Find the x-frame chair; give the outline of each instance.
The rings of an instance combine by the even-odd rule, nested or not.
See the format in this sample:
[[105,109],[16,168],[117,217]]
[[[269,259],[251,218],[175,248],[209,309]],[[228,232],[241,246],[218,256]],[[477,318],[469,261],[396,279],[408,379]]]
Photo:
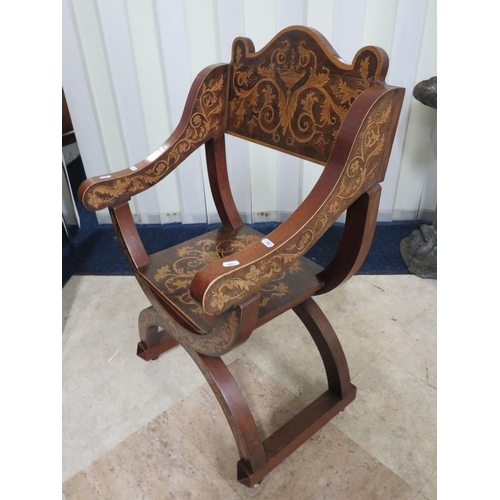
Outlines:
[[[371,46],[359,49],[350,65],[342,60],[324,37],[311,28],[294,26],[281,31],[258,53],[248,38],[238,38],[233,42],[231,63],[208,66],[194,80],[179,125],[162,146],[144,160],[127,169],[86,180],[79,188],[80,199],[90,211],[108,208],[121,245],[135,276],[151,305],[140,313],[138,355],[149,362],[179,344],[187,351],[205,377],[225,413],[238,449],[237,478],[242,484],[253,487],[303,443],[355,399],[356,389],[351,382],[346,358],[334,329],[312,297],[332,291],[358,271],[368,252],[375,229],[381,191],[404,96],[404,89],[385,84],[389,58],[382,49]],[[254,330],[292,308],[317,344],[325,369],[329,388],[271,436],[261,437],[249,407],[221,356],[245,342]],[[325,166],[317,184],[293,214],[266,237],[243,223],[232,195],[226,166],[225,140],[227,133]],[[204,144],[211,190],[222,223],[221,228],[149,256],[142,243],[128,203],[131,197],[157,184]],[[343,212],[347,211],[344,231],[338,250],[325,268],[303,257]]]

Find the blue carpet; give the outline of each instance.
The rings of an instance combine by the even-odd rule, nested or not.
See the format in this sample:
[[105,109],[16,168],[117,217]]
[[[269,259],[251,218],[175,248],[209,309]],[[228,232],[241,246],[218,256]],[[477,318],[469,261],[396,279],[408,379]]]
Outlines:
[[[80,157],[67,166],[81,222],[81,228],[74,226],[69,227],[69,241],[63,230],[62,253],[62,276],[63,288],[72,275],[128,275],[132,274],[119,243],[112,225],[98,225],[95,214],[85,209],[76,196],[76,192],[85,175]],[[357,274],[409,274],[400,254],[399,247],[400,241],[410,235],[413,230],[420,228],[421,221],[399,222],[377,223],[373,242],[367,257]],[[219,224],[193,224],[185,225],[178,223],[162,225],[138,225],[138,230],[146,250],[150,254],[183,242],[217,228]],[[339,245],[343,229],[343,224],[334,224],[305,256],[323,266],[328,264]],[[276,228],[280,223],[258,223],[251,226],[262,233],[267,234]]]

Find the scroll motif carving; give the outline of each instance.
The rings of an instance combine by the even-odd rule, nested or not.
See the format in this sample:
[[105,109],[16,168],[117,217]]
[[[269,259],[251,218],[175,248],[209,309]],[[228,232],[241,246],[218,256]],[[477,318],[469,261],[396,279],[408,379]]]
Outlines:
[[149,327],[154,325],[162,328],[171,334],[184,348],[192,358],[202,372],[222,407],[232,431],[241,457],[248,457],[248,450],[247,445],[235,420],[227,405],[226,400],[215,380],[212,372],[208,369],[206,364],[199,355],[197,351],[193,349],[190,342],[183,342],[184,337],[183,333],[176,323],[163,315],[161,315],[152,307],[142,310],[139,316],[139,330],[141,333],[141,340],[146,341],[145,336],[142,332],[146,332]]
[[131,173],[122,178],[105,182],[100,182],[95,186],[91,186],[85,194],[84,200],[86,205],[95,210],[103,209],[113,204],[121,198],[126,198],[143,191],[163,178],[193,151],[211,137],[222,130],[223,122],[225,94],[226,90],[225,82],[224,67],[213,70],[211,79],[206,79],[202,84],[195,102],[194,108],[186,127],[172,147],[168,149],[166,155],[149,167],[136,173]]
[[[147,292],[149,298],[161,320],[160,326],[173,336],[175,339],[185,347],[187,346],[191,348],[195,351],[210,356],[219,356],[225,354],[232,348],[239,330],[240,322],[240,314],[235,310],[226,313],[221,316],[217,324],[212,331],[204,335],[190,332],[181,326],[166,313],[157,303],[153,295]],[[143,289],[148,290],[144,284]]]
[[248,293],[253,291],[263,282],[284,271],[286,267],[296,262],[315,242],[338,216],[347,208],[349,200],[353,199],[358,192],[362,191],[367,183],[376,178],[381,152],[383,151],[386,139],[386,130],[389,124],[392,110],[392,100],[387,103],[380,103],[376,108],[372,110],[359,134],[353,147],[342,177],[320,209],[303,230],[299,233],[286,245],[279,246],[270,257],[240,268],[237,273],[233,273],[228,277],[223,277],[212,284],[207,295],[208,299],[203,304],[206,311],[212,314],[217,314],[239,300]]
[[235,43],[229,89],[228,129],[239,134],[273,144],[279,149],[292,150],[298,145],[313,158],[326,161],[331,150],[341,124],[350,106],[360,93],[373,84],[377,61],[373,53],[368,51],[359,58],[352,71],[341,71],[317,50],[308,39],[293,40],[286,38],[273,45],[274,49],[256,60],[247,57],[242,43]]
[[[262,239],[254,234],[241,234],[232,239],[223,241],[218,243],[210,238],[198,240],[193,244],[180,247],[177,251],[177,260],[171,265],[167,264],[158,268],[153,278],[155,282],[159,284],[169,297],[175,297],[182,304],[189,307],[191,313],[199,315],[204,314],[203,310],[192,298],[190,294],[190,285],[195,274],[206,265],[210,263],[225,257],[245,248],[250,244]],[[289,290],[287,285],[281,281],[285,274],[284,269],[282,274],[276,275],[272,281],[262,288],[260,305],[265,307],[271,298],[285,296]],[[215,302],[223,304],[228,298],[224,292],[212,298]],[[293,274],[300,270],[300,263],[296,262],[294,266],[288,269],[289,274]],[[256,279],[261,271],[253,266],[248,273]]]

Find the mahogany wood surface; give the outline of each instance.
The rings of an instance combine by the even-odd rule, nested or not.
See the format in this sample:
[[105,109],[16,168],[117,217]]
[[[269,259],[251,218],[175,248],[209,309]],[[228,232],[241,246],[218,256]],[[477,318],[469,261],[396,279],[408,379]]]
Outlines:
[[207,164],[207,168],[211,190],[217,210],[223,225],[233,228],[238,228],[244,224],[234,202],[230,187],[227,169],[224,133],[216,136],[205,144]]
[[342,348],[335,331],[322,311],[311,297],[294,308],[294,311],[304,324],[311,335],[321,355],[325,368],[329,386],[329,390],[338,395],[341,400],[350,392],[351,388],[348,365]]
[[[399,114],[402,101],[396,89],[387,89],[381,85],[369,89],[360,95],[349,109],[325,169],[310,194],[292,215],[266,237],[274,244],[270,249],[259,241],[230,257],[212,262],[197,273],[191,284],[191,293],[209,315],[225,311],[242,298],[241,291],[234,288],[234,282],[240,282],[245,289],[243,295],[251,295],[255,290],[269,282],[276,273],[291,265],[305,253],[324,233],[342,212],[364,192],[378,182],[381,168],[387,167],[383,153],[385,141],[392,141],[395,131],[391,113]],[[229,270],[224,267],[225,262],[234,258],[241,264]],[[213,302],[211,298],[214,294],[227,297],[224,301]],[[253,267],[259,267],[262,272],[249,278]]]
[[[189,288],[193,277],[197,271],[211,262],[235,255],[246,246],[264,238],[262,234],[250,227],[244,225],[234,230],[224,226],[217,229],[149,256],[150,262],[137,271],[141,276],[188,322],[200,333],[207,333],[214,325],[214,315],[208,315],[195,299],[191,296]],[[324,284],[315,276],[323,270],[321,266],[305,258],[301,258],[294,266],[276,274],[266,285],[260,288],[260,304],[258,316],[259,326],[315,293]]]
[[[223,410],[232,431],[240,456],[236,476],[243,485],[254,486],[355,398],[356,388],[351,384],[347,360],[334,329],[311,296],[331,291],[357,272],[369,250],[375,229],[380,195],[404,97],[404,89],[384,84],[389,62],[386,52],[374,46],[360,48],[351,64],[342,61],[326,39],[314,29],[294,25],[281,31],[257,53],[251,40],[239,37],[233,42],[231,63],[208,66],[194,80],[178,127],[159,149],[138,164],[114,173],[88,179],[80,186],[79,196],[88,210],[109,209],[118,238],[136,279],[152,306],[140,312],[137,354],[148,362],[180,344],[201,370]],[[261,440],[249,407],[221,356],[246,341],[253,331],[292,308],[315,341],[325,368],[329,389],[273,434]],[[231,194],[225,149],[225,134],[230,134],[325,166],[317,183],[295,212],[266,237],[244,224]],[[210,188],[223,227],[148,256],[141,241],[129,207],[131,197],[159,183],[201,145],[205,147]],[[303,257],[345,209],[348,215],[339,249],[325,269]]]
[[381,187],[377,184],[361,195],[347,210],[345,225],[342,238],[338,249],[330,264],[318,274],[318,278],[325,282],[325,286],[315,294],[323,294],[332,290],[351,277],[361,266],[367,256],[376,226],[376,221],[381,191]]

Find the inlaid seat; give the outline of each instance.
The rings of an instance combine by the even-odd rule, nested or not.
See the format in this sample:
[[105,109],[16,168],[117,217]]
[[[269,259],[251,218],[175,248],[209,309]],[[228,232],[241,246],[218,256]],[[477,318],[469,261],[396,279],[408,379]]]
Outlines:
[[[160,294],[167,300],[169,304],[193,329],[202,334],[210,331],[214,325],[214,316],[209,316],[190,294],[190,285],[195,274],[207,264],[232,255],[245,248],[252,243],[261,241],[265,236],[248,226],[242,226],[236,229],[224,227],[205,234],[189,241],[164,250],[150,256],[151,263],[140,270],[141,276]],[[305,296],[311,296],[322,287],[322,282],[315,276],[324,268],[306,258],[302,258],[276,275],[261,288],[257,324],[257,328],[283,311],[303,301]],[[261,272],[257,264],[249,274]]]
[[[381,191],[405,91],[384,83],[389,61],[384,50],[371,46],[360,49],[350,65],[343,61],[324,38],[313,29],[296,26],[283,30],[258,52],[248,38],[237,38],[233,43],[231,63],[210,66],[199,74],[192,85],[180,123],[163,145],[146,159],[127,169],[87,180],[80,186],[79,197],[89,210],[108,208],[126,257],[151,306],[140,313],[138,355],[149,361],[181,343],[208,380],[229,422],[240,456],[237,466],[238,480],[249,487],[259,483],[266,475],[355,398],[356,389],[351,383],[346,359],[333,327],[311,297],[331,291],[358,271],[369,250],[375,227]],[[253,416],[238,387],[220,356],[246,341],[254,330],[291,308],[298,315],[319,349],[326,371],[328,390],[272,435],[261,441]],[[242,222],[232,196],[227,173],[224,138],[227,133],[325,166],[315,187],[294,213],[266,237]],[[222,222],[221,228],[148,256],[141,242],[129,206],[130,198],[161,181],[201,145],[205,146],[210,187]],[[330,264],[323,268],[303,256],[346,209],[346,221],[341,243]]]

